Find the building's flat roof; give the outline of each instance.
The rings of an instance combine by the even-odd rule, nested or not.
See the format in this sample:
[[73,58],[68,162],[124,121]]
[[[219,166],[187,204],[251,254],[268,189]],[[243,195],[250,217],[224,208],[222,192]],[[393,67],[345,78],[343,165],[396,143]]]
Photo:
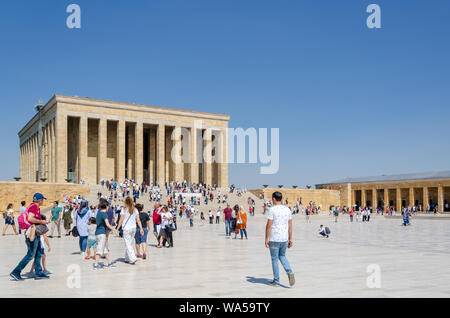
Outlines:
[[412,173],[408,174],[386,175],[368,177],[352,178],[349,177],[331,182],[318,184],[315,186],[326,185],[338,184],[349,183],[363,183],[378,182],[401,181],[413,180],[432,179],[441,179],[450,178],[450,171],[440,171],[438,172]]

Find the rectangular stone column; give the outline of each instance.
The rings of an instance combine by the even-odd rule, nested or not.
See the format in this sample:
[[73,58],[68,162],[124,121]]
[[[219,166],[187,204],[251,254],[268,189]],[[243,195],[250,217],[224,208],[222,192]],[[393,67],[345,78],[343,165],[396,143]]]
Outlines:
[[135,182],[140,185],[143,181],[143,123],[141,122],[137,122],[135,126]]
[[396,190],[396,212],[401,212],[402,205],[401,194],[401,188],[397,187]]
[[30,137],[27,142],[28,154],[27,153],[28,169],[28,176],[27,181],[30,182],[32,181],[32,168],[33,170],[32,163],[33,165],[32,156],[32,141],[31,137]]
[[23,164],[23,168],[21,176],[22,180],[22,181],[26,181],[27,168],[26,163],[26,158],[27,154],[26,149],[26,141],[23,145],[23,158],[22,156]]
[[372,190],[372,206],[373,212],[376,212],[377,204],[378,206],[377,193],[377,189],[375,188],[373,189]]
[[42,136],[43,140],[42,151],[42,177],[46,179],[46,182],[49,182],[48,169],[48,127],[47,125],[43,125],[43,131]]
[[429,196],[428,187],[424,187],[423,190],[423,210],[426,211],[427,211],[429,203]]
[[410,188],[409,189],[409,206],[412,208],[415,204],[415,197],[414,188],[412,187]]
[[218,147],[220,152],[220,160],[218,163],[218,187],[223,188],[227,188],[228,186],[228,139],[227,130],[222,130],[220,131]]
[[30,182],[34,181],[32,178],[32,172],[34,168],[33,163],[34,165],[33,148],[33,137],[35,136],[31,136],[30,138],[29,136],[29,156],[28,154],[29,160],[29,176],[28,181]]
[[23,148],[21,144],[19,152],[19,177],[23,179]]
[[196,128],[192,127],[190,130],[190,171],[189,175],[190,177],[189,182],[191,183],[195,183],[195,184],[199,183],[199,172],[198,151],[197,141],[198,137],[198,132]]
[[24,181],[24,160],[24,146],[23,144],[20,148],[20,173],[19,175],[22,181]]
[[164,185],[165,181],[165,125],[158,125],[157,129],[156,140],[157,138],[156,145],[157,150],[156,159],[157,181],[160,185],[161,187]]
[[204,149],[203,158],[204,166],[204,178],[203,183],[207,185],[212,185],[212,129],[208,128],[207,128],[204,133]]
[[30,182],[35,182],[35,180],[33,176],[33,172],[35,168],[34,163],[35,165],[34,148],[34,136],[33,134],[31,138],[30,136]]
[[173,161],[174,169],[173,168],[174,174],[174,181],[179,183],[184,181],[184,166],[181,155],[181,127],[177,126],[175,126],[171,137],[172,139],[173,148],[170,153],[171,153],[171,160]]
[[80,118],[79,127],[79,151],[78,155],[79,159],[79,166],[78,168],[80,180],[86,181],[88,176],[88,120],[87,116],[82,115]]
[[366,195],[366,191],[363,187],[363,189],[361,189],[361,205],[362,207],[366,207],[366,202],[367,200]]
[[36,133],[33,137],[33,168],[32,181],[34,182],[38,182],[37,177],[37,173],[38,161],[37,150],[38,140]]
[[25,157],[25,165],[26,163],[25,172],[25,180],[28,181],[29,181],[29,174],[30,168],[29,170],[30,165],[29,156],[29,140],[27,140],[25,146],[26,144]]
[[98,146],[97,169],[97,185],[101,179],[106,179],[106,172],[105,170],[107,167],[106,163],[107,159],[107,120],[104,118],[100,118],[99,122],[98,131]]
[[53,182],[52,177],[52,170],[51,172],[52,166],[52,134],[51,121],[49,121],[47,125],[47,130],[48,136],[47,140],[48,144],[47,144],[48,162],[47,160],[48,168],[48,182]]
[[52,119],[52,126],[51,124],[52,132],[52,182],[57,182],[56,179],[56,134],[55,136],[56,130],[55,131],[56,126],[56,122],[55,119]]
[[384,209],[389,208],[389,189],[385,188],[387,189],[384,189]]
[[24,167],[23,171],[23,175],[21,175],[22,181],[25,181],[26,179],[26,141],[23,145],[24,156],[23,157],[24,162],[23,169]]
[[56,142],[56,182],[61,183],[66,183],[65,178],[66,180],[68,176],[67,171],[67,162],[68,158],[67,153],[67,115],[59,113],[57,113],[56,118],[55,128]]
[[30,167],[31,163],[30,158],[30,141],[29,138],[26,142],[26,181],[29,182],[30,180],[30,171],[31,171]]
[[156,132],[154,129],[150,129],[149,136],[149,154],[148,156],[149,160],[148,164],[149,182],[154,184],[156,180]]
[[29,144],[29,159],[30,163],[29,176],[29,180],[30,182],[34,182],[35,180],[33,179],[34,161],[34,135],[30,137]]
[[125,179],[125,163],[126,159],[125,154],[125,140],[126,136],[125,129],[125,122],[124,120],[118,120],[117,131],[117,176],[118,182],[123,182]]
[[[45,178],[45,130],[43,125],[41,132],[41,149],[42,153],[41,154],[41,177],[39,178]],[[39,156],[39,152],[38,150],[38,154]],[[38,181],[41,182],[41,180]]]
[[46,149],[46,153],[47,155],[46,162],[47,176],[46,174],[47,182],[51,182],[50,167],[51,154],[50,133],[50,126],[49,122],[46,126],[46,142],[47,140]]
[[442,185],[439,185],[438,188],[438,212],[444,212],[444,190]]
[[39,139],[38,132],[36,132],[35,141],[35,174],[34,174],[36,182],[40,182],[38,173],[39,169]]
[[126,165],[127,175],[127,179],[136,181],[135,178],[135,169],[136,163],[135,156],[136,158],[135,145],[135,136],[136,138],[135,131],[135,124],[127,125],[126,124],[127,138],[127,160]]

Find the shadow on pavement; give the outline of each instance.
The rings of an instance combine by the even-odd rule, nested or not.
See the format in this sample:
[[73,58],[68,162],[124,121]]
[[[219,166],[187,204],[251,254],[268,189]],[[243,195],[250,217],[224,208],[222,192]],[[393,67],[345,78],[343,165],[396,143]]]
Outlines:
[[[263,278],[257,278],[249,276],[246,277],[248,283],[249,282],[256,284],[268,285],[269,286],[272,281],[271,279]],[[279,285],[279,286],[284,288],[288,288],[290,287],[280,284]]]

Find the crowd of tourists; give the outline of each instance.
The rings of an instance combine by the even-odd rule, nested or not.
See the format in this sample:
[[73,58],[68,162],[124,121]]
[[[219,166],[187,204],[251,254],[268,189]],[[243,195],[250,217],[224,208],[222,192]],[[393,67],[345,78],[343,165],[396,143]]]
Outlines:
[[[226,238],[230,238],[234,234],[235,240],[239,234],[241,239],[247,239],[247,211],[237,204],[231,209],[228,201],[228,195],[215,187],[209,187],[198,184],[188,186],[186,182],[165,184],[162,188],[158,185],[136,184],[129,179],[121,183],[110,181],[102,181],[101,185],[103,190],[98,193],[96,202],[89,202],[82,196],[71,197],[66,195],[63,202],[53,201],[48,220],[40,210],[46,199],[42,194],[36,193],[28,207],[24,201],[16,224],[12,204],[10,204],[4,214],[5,224],[2,235],[11,226],[17,236],[23,232],[27,249],[27,254],[9,275],[15,280],[22,280],[22,272],[29,262],[33,260],[32,268],[25,276],[37,279],[49,278],[52,272],[46,268],[46,253],[51,250],[49,238],[59,239],[63,235],[76,237],[81,258],[87,261],[92,260],[94,269],[114,267],[116,262],[110,259],[109,243],[112,236],[122,237],[124,245],[124,262],[134,266],[139,258],[147,259],[147,239],[149,233],[153,234],[157,248],[165,247],[170,248],[174,246],[174,233],[177,229],[177,218],[189,218],[191,228],[194,226],[194,217],[198,217],[199,213],[198,207],[203,204],[207,205],[212,202],[223,203],[227,206],[223,209],[219,206],[215,211],[209,209],[209,224],[219,224],[223,215]],[[148,195],[149,202],[155,207],[150,211],[145,211],[142,203],[136,203],[138,197]],[[249,214],[254,215],[255,201],[249,198]],[[207,222],[202,211],[200,217],[202,225]],[[183,194],[196,194],[195,200]],[[163,192],[168,202],[162,202]],[[244,192],[235,188],[231,191],[239,191]]]

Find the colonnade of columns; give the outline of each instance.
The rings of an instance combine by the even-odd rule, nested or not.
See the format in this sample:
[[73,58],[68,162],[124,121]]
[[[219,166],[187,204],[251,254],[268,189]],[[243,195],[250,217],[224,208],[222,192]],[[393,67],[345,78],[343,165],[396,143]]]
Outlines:
[[[20,145],[20,176],[23,181],[36,182],[41,181],[39,178],[39,131],[37,130],[26,138]],[[56,122],[54,118],[43,125],[41,138],[41,174],[40,178],[48,182],[55,182],[56,180],[55,170],[56,160],[56,153],[55,148],[56,144],[55,131]]]
[[[436,186],[416,187],[397,187],[393,188],[365,187],[358,189],[352,189],[352,205],[357,204],[364,206],[370,205],[374,208],[378,207],[386,209],[392,206],[397,211],[401,211],[402,207],[413,207],[421,204],[423,210],[437,204],[439,212],[443,212],[446,198],[444,196],[444,186],[438,183]],[[430,191],[431,189],[435,194],[431,198]],[[378,202],[382,202],[381,206]]]

